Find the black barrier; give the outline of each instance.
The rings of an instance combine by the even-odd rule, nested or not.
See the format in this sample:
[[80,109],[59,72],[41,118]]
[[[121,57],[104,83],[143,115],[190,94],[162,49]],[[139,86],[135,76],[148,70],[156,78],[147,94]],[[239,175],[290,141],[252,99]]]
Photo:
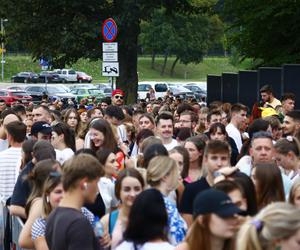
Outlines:
[[207,103],[211,103],[211,102],[219,100],[219,101],[222,100],[222,80],[221,76],[213,75],[207,75]]
[[289,92],[291,92],[295,94],[296,96],[296,109],[300,109],[300,95],[296,95],[299,93],[300,93],[300,65],[298,64],[286,64],[284,65],[283,66],[283,72],[282,77],[283,87],[283,91],[284,93]]
[[262,87],[262,86],[267,84],[272,86],[274,95],[277,99],[280,99],[281,96],[283,91],[282,84],[282,68],[278,67],[260,67],[258,70],[258,78],[259,86]]
[[258,91],[259,88],[258,83],[258,72],[256,71],[239,71],[238,78],[239,85],[238,92],[238,99],[237,101],[251,108],[256,101],[259,100]]
[[222,100],[223,102],[227,102],[236,103],[238,99],[238,74],[236,73],[223,73],[222,76]]

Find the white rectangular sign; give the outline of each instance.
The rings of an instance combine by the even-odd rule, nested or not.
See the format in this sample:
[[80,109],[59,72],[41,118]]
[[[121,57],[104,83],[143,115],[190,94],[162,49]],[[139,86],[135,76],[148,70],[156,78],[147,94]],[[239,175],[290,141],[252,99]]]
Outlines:
[[110,76],[112,77],[119,76],[119,63],[117,62],[103,62],[102,65],[102,76]]
[[112,43],[102,43],[102,46],[103,52],[117,52],[118,50],[118,43],[116,42]]
[[103,53],[103,61],[106,62],[117,62],[118,60],[118,53],[116,52],[107,52]]

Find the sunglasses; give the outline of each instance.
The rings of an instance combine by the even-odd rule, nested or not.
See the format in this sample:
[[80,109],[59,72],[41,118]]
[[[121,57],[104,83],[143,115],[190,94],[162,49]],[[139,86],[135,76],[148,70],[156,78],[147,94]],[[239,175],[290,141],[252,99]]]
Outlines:
[[121,99],[121,100],[125,97],[118,95],[113,96],[117,99]]

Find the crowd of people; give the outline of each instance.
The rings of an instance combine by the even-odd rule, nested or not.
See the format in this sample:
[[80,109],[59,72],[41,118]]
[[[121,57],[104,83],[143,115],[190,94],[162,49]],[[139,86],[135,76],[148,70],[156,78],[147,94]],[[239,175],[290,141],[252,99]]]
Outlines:
[[[216,101],[207,104],[193,99],[184,100],[173,97],[169,91],[164,98],[155,98],[155,92],[150,97],[131,105],[124,105],[124,92],[120,89],[113,90],[111,98],[104,98],[98,103],[88,103],[84,99],[77,105],[44,98],[40,104],[27,106],[17,103],[9,107],[0,99],[0,192],[2,203],[6,204],[10,214],[22,218],[24,225],[19,237],[19,246],[27,249],[50,250],[92,250],[96,249],[137,250],[234,250],[269,250],[273,249],[290,250],[300,250],[300,111],[295,109],[295,94],[285,93],[280,100],[275,98],[271,86],[267,85],[260,88],[261,100],[248,107],[240,103],[233,104]],[[8,221],[5,233],[5,249],[10,249],[10,230]]]

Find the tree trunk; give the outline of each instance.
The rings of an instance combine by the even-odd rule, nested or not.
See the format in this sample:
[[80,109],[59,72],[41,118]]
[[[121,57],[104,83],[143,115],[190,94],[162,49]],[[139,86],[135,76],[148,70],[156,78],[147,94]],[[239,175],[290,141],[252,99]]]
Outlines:
[[179,57],[176,57],[176,58],[173,63],[170,71],[170,76],[173,77],[174,73],[174,69],[179,59]]
[[134,19],[125,25],[131,29],[123,30],[119,30],[118,38],[119,46],[118,56],[119,58],[119,76],[116,82],[117,88],[122,89],[125,93],[125,104],[132,104],[137,102],[138,77],[137,70],[137,63],[138,59],[137,55],[138,47],[138,36],[140,32],[140,22],[138,19]]
[[166,66],[168,57],[168,53],[166,51],[164,58],[164,63],[162,67],[161,74],[159,75],[163,76],[165,71]]
[[155,52],[152,52],[152,58],[151,65],[151,69],[155,69]]

